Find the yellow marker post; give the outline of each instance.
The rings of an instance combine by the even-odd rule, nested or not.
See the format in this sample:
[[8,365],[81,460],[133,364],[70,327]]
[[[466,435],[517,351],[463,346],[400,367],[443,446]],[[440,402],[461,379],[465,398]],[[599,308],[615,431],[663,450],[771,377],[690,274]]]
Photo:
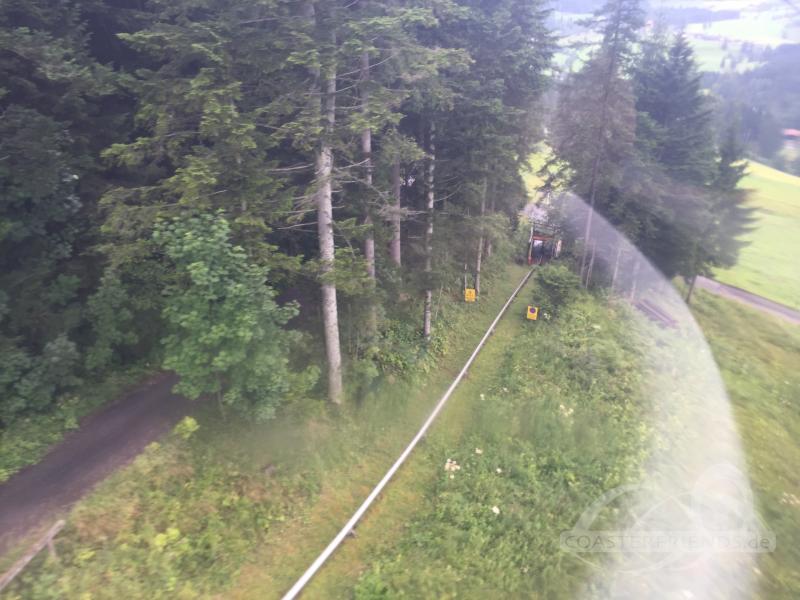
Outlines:
[[465,302],[475,302],[476,300],[476,290],[472,288],[465,288],[464,293],[464,298]]
[[538,318],[539,307],[532,306],[528,306],[527,309],[526,318],[529,320],[537,320]]

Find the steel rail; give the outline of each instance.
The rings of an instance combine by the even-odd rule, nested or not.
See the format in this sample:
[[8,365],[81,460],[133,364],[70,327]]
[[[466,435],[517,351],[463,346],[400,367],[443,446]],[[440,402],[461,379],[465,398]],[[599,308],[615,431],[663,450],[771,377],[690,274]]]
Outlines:
[[283,597],[283,600],[292,600],[297,597],[314,576],[341,544],[377,498],[423,437],[447,402],[490,336],[494,331],[497,324],[515,298],[527,282],[533,272],[531,268],[503,306],[457,376],[446,391],[412,440],[379,482],[334,538]]

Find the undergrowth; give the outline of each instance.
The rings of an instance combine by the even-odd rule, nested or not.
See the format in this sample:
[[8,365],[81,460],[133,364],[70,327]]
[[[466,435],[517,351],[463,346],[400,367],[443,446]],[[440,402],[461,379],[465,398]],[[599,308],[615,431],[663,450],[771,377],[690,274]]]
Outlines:
[[152,368],[142,365],[138,365],[109,375],[102,380],[85,382],[79,389],[58,399],[54,407],[43,413],[29,413],[16,419],[0,430],[0,484],[25,466],[38,462],[52,446],[62,439],[65,433],[78,427],[79,419],[117,396],[148,372],[152,372]]
[[562,307],[557,318],[534,325],[515,323],[513,333],[502,340],[508,346],[499,364],[476,365],[472,375],[485,381],[485,391],[470,402],[470,422],[455,441],[445,434],[431,437],[421,458],[437,475],[426,484],[423,504],[398,541],[373,559],[355,587],[356,598],[491,597],[572,597],[586,577],[586,567],[559,547],[560,534],[574,525],[582,511],[607,490],[638,477],[648,453],[650,430],[644,425],[647,403],[641,392],[646,373],[641,364],[644,342],[631,333],[629,315],[623,308],[615,308],[585,294],[576,303]]
[[[443,295],[433,350],[418,351],[405,369],[387,369],[364,387],[359,402],[353,402],[339,411],[329,411],[322,400],[312,398],[284,409],[274,421],[257,425],[235,415],[222,419],[212,402],[197,408],[197,431],[185,436],[174,433],[151,447],[131,465],[110,477],[72,511],[66,528],[58,538],[59,559],[55,562],[43,552],[10,587],[10,598],[192,598],[218,594],[229,588],[263,542],[279,540],[289,523],[300,523],[322,495],[350,490],[357,494],[353,473],[367,465],[380,470],[402,447],[433,399],[425,386],[444,387],[452,377],[447,370],[433,369],[433,364],[459,366],[526,270],[511,266],[481,304],[466,306]],[[307,540],[309,553],[317,551],[316,540]]]

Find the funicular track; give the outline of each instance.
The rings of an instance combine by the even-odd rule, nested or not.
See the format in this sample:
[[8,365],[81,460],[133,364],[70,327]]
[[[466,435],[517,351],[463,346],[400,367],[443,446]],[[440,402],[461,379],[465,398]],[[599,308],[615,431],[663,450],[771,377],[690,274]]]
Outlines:
[[497,325],[532,275],[534,269],[530,269],[502,307],[456,377],[438,401],[429,415],[407,446],[358,508],[331,541],[283,597],[284,600],[290,600],[298,597],[315,575],[343,543],[402,466],[425,435],[467,373],[469,369],[488,340],[494,332]]

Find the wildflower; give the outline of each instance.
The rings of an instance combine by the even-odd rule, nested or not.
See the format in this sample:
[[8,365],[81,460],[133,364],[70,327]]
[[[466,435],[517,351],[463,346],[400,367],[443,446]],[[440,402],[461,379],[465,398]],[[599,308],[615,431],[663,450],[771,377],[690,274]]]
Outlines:
[[481,393],[480,395],[480,399],[483,400],[485,400],[485,394]]
[[780,501],[783,504],[787,504],[793,506],[800,506],[800,498],[793,494],[785,492],[783,492]]
[[499,515],[500,514],[500,510],[498,506],[494,505],[491,510],[495,515]]
[[454,474],[450,474],[449,477],[450,479],[454,479]]
[[444,466],[445,471],[452,472],[453,472],[457,471],[461,469],[460,465],[455,461],[449,458],[448,458]]
[[507,393],[508,392],[508,388],[507,387],[503,387],[502,390]]
[[479,448],[476,447],[475,450],[475,454],[480,455],[484,454],[483,453],[483,450]]
[[573,414],[574,410],[573,408],[569,408],[564,405],[565,404],[560,404],[559,406],[559,410],[564,417],[567,418],[571,416]]
[[498,467],[497,469],[496,467],[496,473],[501,474],[503,473],[502,469]]

